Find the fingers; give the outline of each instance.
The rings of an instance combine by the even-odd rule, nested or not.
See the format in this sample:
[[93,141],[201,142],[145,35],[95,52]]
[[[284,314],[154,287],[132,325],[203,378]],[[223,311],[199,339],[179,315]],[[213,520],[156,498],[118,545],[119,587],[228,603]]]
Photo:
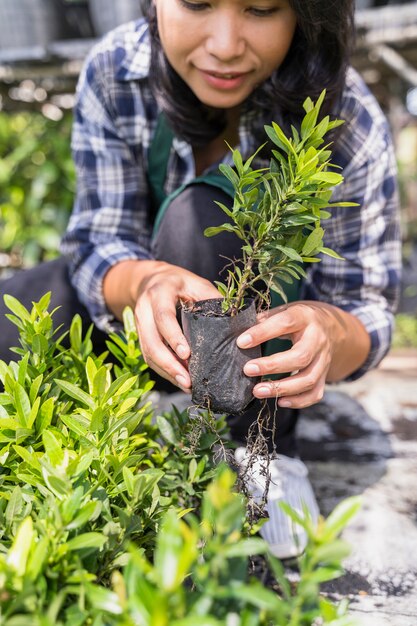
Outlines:
[[135,309],[135,313],[142,352],[145,360],[156,372],[185,391],[189,391],[191,384],[186,362],[190,355],[190,349],[185,337],[177,320],[176,308],[179,301],[193,301],[219,297],[218,291],[210,282],[195,275],[181,268],[167,265],[156,275],[148,279],[143,290],[139,295]]
[[[258,323],[237,338],[237,345],[242,348],[254,347],[274,338],[285,338],[289,337],[300,329],[305,323],[306,312],[298,310],[294,307],[288,307],[287,306],[276,309],[271,312],[264,313],[258,316]],[[296,308],[300,309],[302,305]]]
[[317,358],[309,367],[291,376],[282,379],[278,381],[266,380],[255,386],[254,391],[254,396],[260,399],[274,397],[278,397],[278,405],[282,407],[303,408],[319,402],[323,398],[325,387],[326,373],[320,358]]
[[[324,319],[320,312],[304,303],[277,309],[271,314],[258,318],[258,324],[239,337],[237,342],[240,347],[249,348],[274,338],[290,338],[293,343],[292,349],[248,362],[244,368],[244,373],[249,376],[260,376],[266,379],[254,387],[254,396],[261,399],[272,397],[279,397],[278,404],[283,407],[302,408],[318,402],[323,396],[326,378],[331,361],[331,344]],[[267,379],[270,375],[288,374],[279,381]]]
[[[157,326],[152,305],[149,299],[141,300],[141,305],[135,311],[141,349],[145,362],[155,371],[173,384],[180,387],[185,391],[189,390],[191,383],[188,371],[183,361],[189,356],[189,348],[174,315],[168,313],[160,315],[160,323],[163,331]],[[170,341],[175,345],[179,359],[175,354]],[[171,341],[165,337],[163,332],[168,326],[167,334]]]

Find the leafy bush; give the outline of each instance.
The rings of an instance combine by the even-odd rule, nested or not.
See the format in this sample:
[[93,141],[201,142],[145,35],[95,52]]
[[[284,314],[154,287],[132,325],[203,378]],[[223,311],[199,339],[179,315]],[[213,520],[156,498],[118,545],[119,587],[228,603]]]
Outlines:
[[[89,332],[83,337],[79,317],[75,317],[69,334],[70,348],[64,348],[59,329],[54,331],[48,293],[29,311],[11,296],[4,296],[20,332],[19,362],[0,362],[0,380],[4,388],[0,395],[0,625],[5,626],[81,626],[89,624],[112,626],[301,626],[314,623],[347,626],[354,623],[347,615],[344,603],[336,607],[319,595],[319,584],[342,574],[341,560],[347,553],[347,546],[336,537],[359,506],[356,498],[341,504],[326,521],[322,520],[317,528],[288,509],[289,516],[305,527],[311,541],[300,562],[300,582],[294,587],[287,582],[282,565],[267,553],[267,545],[251,531],[245,519],[245,498],[235,490],[235,475],[223,463],[215,467],[213,445],[224,445],[225,422],[207,416],[193,417],[175,410],[154,420],[147,394],[153,387],[138,347],[132,312],[126,311],[124,336],[111,336],[106,354],[94,355]],[[280,595],[248,574],[248,558],[264,554],[279,586]]]
[[395,320],[395,328],[393,338],[393,348],[417,348],[417,317],[403,313],[401,314],[397,314]]
[[70,152],[70,139],[71,117],[68,113],[60,122],[55,122],[44,117],[41,113],[27,112],[10,115],[0,111],[0,251],[12,256],[10,264],[28,266],[49,258],[56,256],[60,237],[67,223],[73,200],[75,185],[75,174]]

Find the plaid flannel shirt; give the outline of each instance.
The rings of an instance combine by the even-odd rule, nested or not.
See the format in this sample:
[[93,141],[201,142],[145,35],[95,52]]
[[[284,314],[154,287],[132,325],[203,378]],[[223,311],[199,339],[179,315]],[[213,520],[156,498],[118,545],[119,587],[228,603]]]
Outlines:
[[[147,179],[147,158],[159,112],[148,83],[150,48],[147,22],[140,20],[123,26],[110,33],[91,51],[79,80],[74,117],[72,146],[77,175],[77,191],[74,209],[62,245],[62,252],[70,258],[72,281],[97,327],[106,330],[117,328],[117,323],[107,308],[103,298],[102,281],[109,268],[124,259],[151,259],[150,244],[151,228],[149,190]],[[331,159],[342,167],[344,182],[334,190],[332,201],[349,201],[358,203],[358,207],[333,208],[331,218],[325,222],[325,245],[338,251],[345,260],[324,256],[321,262],[308,266],[308,277],[303,284],[302,298],[331,303],[358,317],[367,329],[371,339],[371,350],[365,364],[349,378],[354,379],[376,366],[389,349],[400,282],[401,252],[395,158],[387,122],[377,103],[356,71],[349,68],[338,117],[345,120]],[[175,137],[169,159],[165,191],[170,193],[196,175],[191,145]],[[250,118],[254,111],[242,116],[239,132],[239,149],[246,158],[258,147],[250,131]],[[231,155],[227,154],[223,161],[231,164]]]

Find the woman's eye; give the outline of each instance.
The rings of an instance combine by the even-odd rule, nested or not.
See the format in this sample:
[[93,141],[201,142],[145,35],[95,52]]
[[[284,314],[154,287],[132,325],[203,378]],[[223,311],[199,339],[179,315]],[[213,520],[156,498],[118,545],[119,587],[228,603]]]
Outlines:
[[264,8],[256,7],[250,7],[248,10],[251,14],[256,16],[257,17],[266,17],[270,16],[278,11],[277,7]]
[[195,2],[188,0],[180,0],[180,4],[181,4],[186,8],[190,10],[196,11],[200,11],[205,9],[209,6],[207,2]]

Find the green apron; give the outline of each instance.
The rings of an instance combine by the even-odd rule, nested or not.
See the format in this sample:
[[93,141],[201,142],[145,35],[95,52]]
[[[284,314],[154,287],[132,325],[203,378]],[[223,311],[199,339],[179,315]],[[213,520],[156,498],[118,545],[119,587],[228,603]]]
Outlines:
[[[220,189],[233,199],[234,195],[234,189],[230,181],[220,172],[210,172],[197,177],[177,188],[174,192],[167,196],[164,191],[164,186],[167,174],[168,162],[174,137],[174,133],[169,126],[165,116],[160,115],[154,137],[149,150],[148,165],[148,180],[151,190],[154,219],[153,236],[156,234],[167,209],[171,202],[191,184],[204,183]],[[275,339],[266,343],[263,347],[263,354],[268,355],[291,348],[291,341]],[[282,286],[289,302],[293,302],[299,299],[299,280],[291,284],[286,284]],[[282,298],[275,292],[271,291],[271,308],[284,304]]]

